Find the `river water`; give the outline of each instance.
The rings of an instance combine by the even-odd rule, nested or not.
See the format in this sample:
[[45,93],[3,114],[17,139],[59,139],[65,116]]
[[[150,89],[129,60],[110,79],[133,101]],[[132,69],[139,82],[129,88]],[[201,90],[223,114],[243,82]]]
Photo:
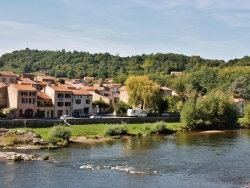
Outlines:
[[242,188],[250,185],[250,130],[238,130],[236,131],[226,131],[218,133],[209,133],[179,132],[172,135],[165,136],[133,137],[123,140],[94,144],[76,144],[72,145],[68,148],[55,150],[29,151],[23,151],[27,153],[37,153],[37,155],[48,154],[52,160],[48,161],[41,161],[17,162],[0,160],[0,188],[10,188],[54,188],[58,187],[62,188],[77,187],[120,187],[124,188],[137,187],[141,187],[145,188],[150,187],[189,187],[193,188],[197,187],[208,188]]

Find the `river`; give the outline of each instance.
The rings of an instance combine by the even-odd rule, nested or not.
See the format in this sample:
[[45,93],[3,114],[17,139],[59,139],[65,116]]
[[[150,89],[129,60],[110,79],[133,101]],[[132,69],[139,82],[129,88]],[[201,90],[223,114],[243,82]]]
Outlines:
[[242,188],[250,185],[250,130],[234,130],[214,133],[179,132],[172,135],[164,136],[136,137],[132,137],[126,140],[118,140],[110,142],[94,144],[75,144],[65,149],[33,151],[23,151],[27,153],[37,153],[37,155],[48,154],[52,160],[48,161],[41,161],[17,162],[0,160],[0,188],[54,188],[58,187],[62,188],[77,187],[118,187],[127,188],[136,187],[140,188],[165,187],[216,188]]

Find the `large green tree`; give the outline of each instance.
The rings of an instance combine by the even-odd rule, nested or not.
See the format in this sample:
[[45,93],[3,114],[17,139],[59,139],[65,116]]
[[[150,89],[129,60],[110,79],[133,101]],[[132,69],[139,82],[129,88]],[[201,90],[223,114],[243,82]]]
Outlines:
[[146,76],[130,76],[126,81],[125,83],[129,97],[129,104],[135,107],[139,107],[143,109],[158,107],[159,102],[159,98],[161,97],[160,87],[161,86],[155,83]]
[[202,129],[223,128],[227,128],[234,127],[237,123],[237,112],[236,107],[232,99],[221,91],[212,92],[208,94],[206,98],[202,97],[190,99],[184,106],[181,113],[181,121],[190,129]]

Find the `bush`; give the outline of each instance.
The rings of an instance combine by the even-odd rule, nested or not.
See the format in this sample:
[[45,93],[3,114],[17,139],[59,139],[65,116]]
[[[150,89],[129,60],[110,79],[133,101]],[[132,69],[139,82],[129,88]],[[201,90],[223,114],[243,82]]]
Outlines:
[[104,136],[114,137],[115,136],[119,136],[126,135],[128,132],[128,130],[126,126],[124,125],[110,125],[106,126],[106,127],[104,131]]
[[250,124],[250,104],[249,104],[245,107],[244,112],[244,118],[243,123],[249,126]]
[[206,98],[201,97],[195,100],[196,99],[190,99],[184,106],[181,113],[181,120],[188,129],[203,129],[226,128],[231,128],[236,126],[237,124],[237,112],[236,107],[233,101],[227,96],[222,92],[219,91],[208,94]]
[[69,138],[70,140],[71,134],[71,130],[70,132],[69,128],[62,126],[56,126],[54,127],[53,127],[49,130],[48,135],[48,141],[53,144],[56,144],[62,146],[66,146],[68,143]]
[[143,129],[143,133],[146,134],[165,134],[174,133],[175,131],[171,129],[169,129],[165,126],[167,126],[166,122],[162,121],[158,121],[160,122],[157,122],[150,126],[151,125],[146,124]]
[[49,160],[49,155],[46,155],[46,154],[41,157],[43,160]]
[[18,144],[18,140],[17,136],[9,136],[5,138],[6,147],[7,146],[12,146],[16,144]]

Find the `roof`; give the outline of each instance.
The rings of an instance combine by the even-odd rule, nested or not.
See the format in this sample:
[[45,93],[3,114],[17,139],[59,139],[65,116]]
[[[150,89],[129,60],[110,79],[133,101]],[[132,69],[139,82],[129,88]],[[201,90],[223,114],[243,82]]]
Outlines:
[[95,90],[103,91],[104,89],[104,87],[98,87],[90,86],[86,86],[88,87],[83,87],[83,90],[92,91],[97,91]]
[[165,86],[163,86],[159,89],[167,91],[171,91],[173,90]]
[[40,91],[38,91],[37,94],[38,98],[43,99],[47,99],[47,100],[52,98],[45,93]]
[[36,77],[41,77],[43,79],[51,80],[55,80],[55,78],[48,75],[41,75]]
[[16,74],[12,73],[14,72],[8,71],[0,71],[0,75],[7,76],[16,76]]
[[10,86],[12,86],[18,89],[18,90],[27,91],[36,91],[38,90],[30,85],[18,84],[10,84]]
[[33,84],[37,83],[28,78],[19,78],[18,82],[22,83],[22,84],[26,83],[24,84]]
[[75,89],[77,90],[72,90],[72,93],[75,95],[91,95],[89,92],[83,89]]
[[69,92],[73,91],[69,89],[68,90],[67,85],[59,85],[57,86],[48,86],[50,87],[54,90],[56,91],[63,92]]

